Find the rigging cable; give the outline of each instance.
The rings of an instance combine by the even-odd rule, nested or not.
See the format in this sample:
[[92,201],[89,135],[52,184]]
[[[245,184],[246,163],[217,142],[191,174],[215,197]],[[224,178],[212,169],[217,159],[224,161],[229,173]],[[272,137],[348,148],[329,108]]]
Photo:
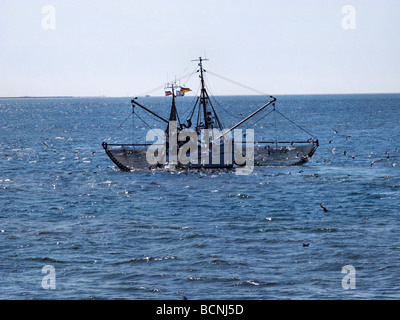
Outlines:
[[123,126],[121,125],[125,125],[124,124],[133,114],[133,112],[131,112],[127,118],[114,130],[108,138],[104,140],[104,142],[109,140],[115,133],[118,130]]
[[[200,90],[200,86],[199,86],[191,101],[188,105],[190,106],[186,108],[185,109],[182,113],[184,114],[188,114],[188,116],[186,118],[186,120],[190,119],[191,120],[192,118],[197,105],[199,98],[198,94]],[[194,104],[194,107],[190,107],[193,106]],[[192,92],[194,92],[193,90]],[[190,113],[190,117],[189,115]]]
[[[218,101],[215,97],[210,88],[209,81],[207,77],[205,77],[205,80],[207,84],[207,88],[209,92],[210,90],[211,96],[214,101],[218,106],[222,110],[232,117],[237,119],[241,119],[242,117],[237,116],[239,115],[235,115],[226,110]],[[206,72],[209,73],[209,71]]]
[[[228,81],[235,84],[262,95],[270,95],[266,93],[250,87],[233,80],[227,78],[210,71],[206,71],[209,73],[224,80]],[[271,111],[274,111],[296,126],[301,130],[303,131],[312,137],[313,135],[309,132],[290,119],[288,118],[277,110],[276,110],[274,105],[274,109]],[[276,126],[276,119],[274,114],[275,130],[276,131],[277,131]],[[223,109],[225,108],[221,108],[223,110],[229,114],[230,113]],[[221,106],[217,101],[217,104],[221,107]],[[263,118],[259,119],[256,123],[258,122]],[[272,112],[268,113],[269,114]]]
[[[154,92],[165,88],[165,85],[161,85],[163,86],[158,86],[158,87],[144,93],[137,96],[145,96],[150,94]],[[186,78],[189,78],[185,80],[187,81],[191,78],[193,74],[197,72],[196,69],[194,71],[190,73],[180,77],[181,78],[176,79],[176,81],[181,81]]]
[[[153,130],[153,128],[145,121],[137,114],[139,113],[136,113],[136,115],[147,127],[151,130]],[[155,130],[155,133],[163,140],[165,140],[165,137],[164,137],[160,135],[159,135],[157,130]]]
[[[228,81],[237,85],[245,88],[252,91],[256,92],[257,94],[270,96],[272,99],[272,96],[266,93],[250,87],[233,80],[229,79],[225,77],[214,73],[210,71],[207,71],[207,73],[209,73],[226,81]],[[212,97],[213,99],[222,110],[232,117],[237,119],[241,119],[242,117],[238,115],[235,115],[231,113],[223,107],[222,106],[214,96],[213,94]],[[208,82],[208,80],[206,77],[206,81]]]
[[224,80],[228,81],[242,87],[257,93],[262,95],[266,95],[270,96],[270,94],[268,94],[259,90],[252,88],[246,85],[242,84],[238,82],[227,78],[223,76],[222,76],[210,71],[206,71],[209,73]]
[[253,123],[245,128],[248,129],[250,127],[254,126],[259,122],[265,118],[270,114],[273,112],[274,112],[274,110],[270,110],[270,111],[261,117]]
[[275,111],[274,114],[274,118],[275,134],[275,142],[278,147],[277,127],[276,116],[276,112],[275,103],[273,103],[273,110]]
[[286,119],[287,120],[293,124],[306,133],[312,137],[313,137],[313,134],[312,134],[297,124],[293,121],[288,118],[277,110],[274,111],[276,112]]

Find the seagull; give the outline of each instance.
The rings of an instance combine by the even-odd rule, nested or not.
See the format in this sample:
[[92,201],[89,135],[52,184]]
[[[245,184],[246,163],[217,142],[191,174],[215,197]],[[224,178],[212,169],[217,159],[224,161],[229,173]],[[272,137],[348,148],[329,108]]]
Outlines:
[[[44,141],[42,141],[43,145],[45,145],[47,148],[51,149],[48,144]],[[58,152],[54,149],[51,150],[55,153],[56,153]]]
[[347,151],[345,149],[344,154],[344,156],[347,156]]
[[375,163],[375,161],[372,161],[370,165],[372,167]]
[[328,212],[328,208],[327,210],[322,203],[320,205],[321,207],[324,211],[326,214]]
[[336,134],[338,133],[338,131],[334,129],[333,128],[333,133]]
[[327,143],[331,144],[333,141],[334,140],[331,140]]
[[303,243],[303,247],[308,247],[310,244],[311,243]]
[[347,136],[346,139],[347,141],[350,137],[351,139],[351,136]]

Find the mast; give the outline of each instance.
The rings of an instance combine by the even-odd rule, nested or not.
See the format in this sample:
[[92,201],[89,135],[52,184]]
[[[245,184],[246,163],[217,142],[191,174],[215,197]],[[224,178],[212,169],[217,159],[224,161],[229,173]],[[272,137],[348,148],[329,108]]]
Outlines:
[[174,84],[171,85],[172,95],[172,102],[170,114],[168,125],[166,129],[167,134],[169,130],[169,124],[172,122],[177,122],[177,126],[178,124],[180,127],[180,123],[178,113],[176,108],[175,99],[175,89]]
[[209,123],[207,117],[207,103],[206,101],[208,96],[205,88],[204,75],[204,71],[202,62],[204,61],[208,61],[210,59],[204,59],[201,57],[200,56],[198,60],[191,60],[194,61],[199,61],[200,73],[201,85],[200,103],[201,103],[203,109],[204,123],[204,128],[207,129],[209,128]]
[[[199,58],[200,75],[201,81],[201,88],[202,86],[201,93],[201,101],[203,108],[204,121],[204,125],[205,129],[209,129],[209,125],[207,117],[207,111],[206,92],[204,80],[204,70],[202,64],[203,59],[200,56]],[[205,61],[209,59],[204,59]]]
[[210,115],[213,114],[213,118],[215,119],[220,130],[222,131],[223,127],[218,117],[212,104],[209,96],[207,92],[204,78],[204,74],[206,71],[203,67],[203,61],[207,61],[210,59],[204,59],[200,56],[198,60],[191,60],[194,61],[198,61],[200,69],[196,72],[200,72],[201,86],[201,92],[199,96],[200,103],[199,106],[199,110],[198,121],[202,109],[203,116],[204,120],[204,126],[201,128],[208,129],[213,128],[213,120]]

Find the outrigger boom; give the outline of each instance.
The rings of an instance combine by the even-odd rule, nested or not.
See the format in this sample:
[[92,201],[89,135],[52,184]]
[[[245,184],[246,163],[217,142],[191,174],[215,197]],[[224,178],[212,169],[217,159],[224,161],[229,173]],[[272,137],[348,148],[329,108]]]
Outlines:
[[219,136],[214,140],[218,140],[225,136],[225,135],[229,133],[251,118],[276,101],[276,98],[270,97],[273,98],[273,99],[263,106],[261,107],[257,110],[244,119],[239,122],[230,129]]
[[153,115],[159,119],[167,123],[170,122],[164,118],[153,112],[147,108],[143,106],[137,102],[136,102],[135,99],[131,100],[131,103],[136,105],[140,107],[146,111]]

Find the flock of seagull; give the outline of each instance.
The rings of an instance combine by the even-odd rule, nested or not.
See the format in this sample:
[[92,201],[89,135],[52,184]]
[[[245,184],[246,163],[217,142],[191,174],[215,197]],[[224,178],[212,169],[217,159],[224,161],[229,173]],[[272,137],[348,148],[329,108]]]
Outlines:
[[[375,163],[384,160],[382,159],[375,159],[370,162],[370,166],[372,167]],[[390,152],[388,151],[385,152],[385,157],[388,159],[390,159]],[[335,146],[334,148],[329,150],[333,154],[335,154],[336,148]],[[392,162],[391,165],[392,167],[396,167],[397,163],[396,162]],[[344,137],[346,138],[344,139],[348,140],[352,137],[349,135],[348,135]],[[337,134],[340,132],[334,129],[333,128],[333,133],[336,134]],[[348,156],[348,153],[345,149],[343,153],[345,155],[343,156]],[[372,157],[374,153],[372,151],[369,155],[370,159]],[[399,152],[399,148],[398,147],[393,151],[395,152]],[[327,143],[332,144],[333,142],[333,140],[329,140],[329,142]],[[355,159],[355,157],[353,154],[350,158]],[[327,162],[326,158],[323,162]]]
[[[384,155],[384,157],[370,161],[370,167],[372,167],[376,162],[383,161],[385,157],[387,159],[391,159],[390,151],[386,151]],[[322,210],[326,213],[330,212],[329,211],[322,202],[321,204],[320,202],[320,206]],[[400,152],[399,147],[396,147],[393,152],[395,153]],[[333,154],[335,154],[336,148],[335,146],[334,148],[329,151]],[[351,135],[343,136],[347,140],[351,139]],[[310,243],[303,243],[303,247],[309,247]],[[396,167],[397,163],[393,161],[391,164],[392,167]],[[335,135],[339,133],[340,132],[334,129],[333,128],[333,132]],[[348,153],[345,149],[343,153],[344,156],[348,156]],[[374,152],[371,152],[368,157],[370,158],[373,156]],[[333,140],[329,140],[328,143],[331,144],[333,143]],[[355,160],[355,158],[354,154],[350,157]],[[327,162],[326,158],[323,162]]]

